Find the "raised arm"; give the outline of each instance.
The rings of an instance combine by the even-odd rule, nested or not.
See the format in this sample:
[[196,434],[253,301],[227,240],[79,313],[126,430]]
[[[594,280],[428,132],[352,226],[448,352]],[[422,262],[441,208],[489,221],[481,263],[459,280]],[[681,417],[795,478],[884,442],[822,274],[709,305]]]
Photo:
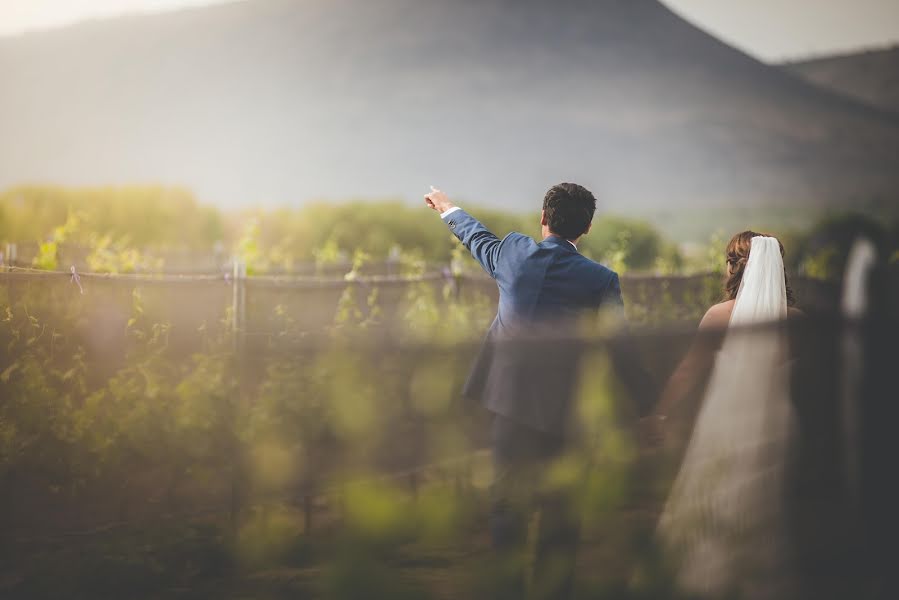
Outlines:
[[425,195],[425,200],[429,207],[440,213],[441,218],[447,225],[452,232],[463,244],[491,277],[495,277],[495,271],[501,244],[501,240],[476,219],[460,208],[452,204],[443,192],[432,187],[431,193]]

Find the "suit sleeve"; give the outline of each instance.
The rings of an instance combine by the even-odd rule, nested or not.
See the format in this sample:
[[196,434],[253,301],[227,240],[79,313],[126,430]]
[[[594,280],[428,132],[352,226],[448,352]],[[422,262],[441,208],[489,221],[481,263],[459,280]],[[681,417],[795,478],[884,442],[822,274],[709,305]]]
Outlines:
[[609,304],[621,307],[623,308],[623,302],[621,294],[620,279],[617,273],[612,272],[612,277],[606,292],[606,300]]
[[613,272],[610,280],[604,292],[601,307],[609,311],[621,325],[621,329],[609,342],[610,356],[616,373],[620,381],[626,388],[635,404],[636,412],[641,417],[649,414],[658,397],[658,385],[652,374],[648,371],[633,337],[629,334],[621,292],[619,275]]
[[616,317],[624,321],[624,306],[621,291],[620,280],[617,273],[612,272],[610,280],[603,294],[601,305],[602,310],[615,314]]
[[496,267],[502,242],[499,238],[488,230],[485,226],[472,216],[460,209],[446,215],[442,218],[452,232],[471,253],[491,277],[495,277]]

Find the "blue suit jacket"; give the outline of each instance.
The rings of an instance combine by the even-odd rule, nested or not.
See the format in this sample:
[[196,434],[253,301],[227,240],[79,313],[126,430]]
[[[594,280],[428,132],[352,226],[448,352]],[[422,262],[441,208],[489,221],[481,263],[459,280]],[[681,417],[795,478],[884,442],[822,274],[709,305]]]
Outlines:
[[498,311],[463,392],[466,397],[478,399],[491,411],[538,430],[559,434],[564,433],[569,423],[571,399],[577,382],[577,347],[565,337],[576,334],[577,321],[586,313],[595,312],[606,305],[620,311],[622,305],[619,278],[615,272],[581,255],[571,243],[561,237],[551,236],[540,242],[520,233],[512,233],[501,240],[464,210],[457,210],[443,217],[449,228],[497,283],[499,290]]

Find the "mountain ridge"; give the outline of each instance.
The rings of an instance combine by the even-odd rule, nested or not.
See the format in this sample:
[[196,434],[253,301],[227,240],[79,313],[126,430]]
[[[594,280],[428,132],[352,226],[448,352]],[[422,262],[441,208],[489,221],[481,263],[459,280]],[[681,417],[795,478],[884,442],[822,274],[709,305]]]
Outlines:
[[11,87],[0,99],[0,166],[0,187],[39,180],[65,184],[153,182],[188,185],[204,199],[228,205],[301,202],[320,197],[395,196],[414,198],[432,182],[465,198],[503,208],[529,207],[550,184],[567,178],[584,182],[616,209],[643,206],[795,203],[810,206],[832,206],[850,202],[888,203],[895,198],[899,177],[888,168],[899,156],[899,122],[854,100],[825,91],[775,67],[769,67],[700,31],[654,0],[565,0],[550,7],[540,2],[410,0],[307,2],[255,0],[102,21],[0,39],[0,69]]
[[893,115],[894,118],[899,118],[899,44],[890,47],[869,49],[819,56],[797,61],[790,61],[782,64],[783,69],[817,86],[849,97]]

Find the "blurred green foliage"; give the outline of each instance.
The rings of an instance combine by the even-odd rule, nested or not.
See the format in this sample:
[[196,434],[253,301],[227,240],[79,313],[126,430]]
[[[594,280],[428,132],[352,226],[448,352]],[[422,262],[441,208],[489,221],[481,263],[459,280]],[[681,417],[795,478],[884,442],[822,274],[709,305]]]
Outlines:
[[219,210],[201,204],[185,189],[154,186],[137,187],[70,188],[50,186],[24,186],[10,189],[0,194],[0,240],[15,242],[49,239],[56,229],[69,222],[73,215],[77,215],[79,232],[85,237],[66,236],[66,242],[85,243],[89,234],[107,235],[114,239],[126,238],[135,247],[161,247],[205,249],[225,236],[224,220]]
[[[495,308],[486,296],[459,295],[451,279],[430,283],[412,280],[402,288],[401,323],[391,323],[394,346],[382,340],[381,288],[359,284],[358,273],[372,257],[358,248],[324,337],[309,343],[289,306],[275,305],[270,316],[276,327],[266,343],[238,357],[230,312],[198,328],[199,350],[187,355],[172,345],[173,327],[152,313],[147,283],[133,283],[122,361],[111,369],[98,363],[84,343],[91,340],[90,305],[62,278],[61,294],[47,294],[46,283],[0,288],[0,397],[10,400],[0,405],[0,507],[32,502],[64,522],[95,514],[130,524],[138,515],[146,526],[133,528],[114,545],[94,542],[77,554],[62,547],[39,559],[10,542],[0,544],[0,592],[21,595],[87,597],[183,597],[186,589],[200,597],[467,597],[493,575],[484,563],[484,505],[492,470],[488,457],[477,455],[461,463],[441,463],[477,448],[460,425],[456,395],[478,341]],[[616,380],[607,355],[599,346],[589,354],[577,395],[577,413],[584,426],[584,443],[553,466],[547,486],[570,487],[584,516],[587,538],[604,540],[587,548],[607,569],[581,574],[599,597],[639,597],[628,581],[645,557],[634,538],[651,529],[660,496],[645,497],[649,484],[638,479],[641,455],[628,421],[627,392]],[[721,291],[715,275],[688,279],[634,278],[623,290],[631,319],[642,324],[663,324],[680,319],[695,321]],[[426,269],[421,251],[395,254],[401,273],[414,278]],[[193,509],[212,506],[214,518],[178,517],[179,527],[156,531],[165,515],[191,515]],[[437,464],[433,471],[411,473],[408,468],[420,464]],[[645,586],[658,585],[656,574],[640,575]],[[667,336],[662,351],[676,355]],[[718,256],[718,244],[708,247],[709,256]],[[0,520],[16,513],[0,510]]]
[[[149,314],[145,290],[139,284],[132,290],[123,361],[107,377],[81,344],[91,336],[83,330],[89,302],[49,294],[39,286],[0,290],[5,316],[0,323],[0,396],[13,400],[0,405],[0,506],[49,503],[63,522],[101,513],[109,520],[129,522],[139,515],[153,525],[166,514],[190,514],[193,508],[211,506],[231,515],[200,535],[194,518],[185,517],[183,529],[163,535],[135,528],[115,546],[94,545],[77,556],[63,550],[41,560],[0,546],[4,593],[60,593],[39,572],[56,572],[72,597],[144,597],[169,597],[187,589],[206,589],[239,572],[246,590],[271,589],[266,577],[276,569],[289,570],[293,582],[277,584],[293,593],[337,598],[368,597],[444,597],[426,578],[414,585],[389,576],[398,569],[457,568],[456,592],[465,595],[477,566],[456,549],[458,558],[440,558],[447,548],[469,545],[472,524],[483,517],[482,502],[490,476],[490,461],[448,463],[410,479],[404,469],[466,455],[475,448],[457,420],[456,392],[494,308],[489,301],[457,297],[449,280],[443,287],[413,282],[403,294],[404,327],[394,333],[402,345],[382,348],[371,335],[378,327],[377,292],[345,294],[324,339],[291,349],[304,335],[283,307],[273,309],[279,330],[267,348],[237,358],[229,313],[198,331],[201,351],[185,356],[171,346],[172,327]],[[584,485],[579,501],[597,527],[628,498],[630,465],[636,458],[635,447],[614,406],[623,392],[612,391],[608,361],[599,352],[579,395],[590,441],[580,454],[568,456],[554,469],[550,485]],[[405,274],[416,275],[424,267],[419,254],[399,257]],[[329,499],[306,509],[295,502],[306,494]],[[338,519],[341,535],[317,537],[311,527],[331,532]],[[310,563],[327,576],[296,575]],[[360,268],[367,257],[359,252],[355,264]]]
[[[172,345],[173,326],[150,311],[147,285],[135,282],[122,326],[97,321],[90,304],[64,278],[54,294],[41,286],[0,288],[0,516],[0,526],[12,529],[13,508],[34,504],[42,519],[76,523],[96,516],[127,523],[140,516],[146,525],[107,542],[92,542],[76,552],[69,541],[40,555],[21,553],[10,538],[0,539],[0,595],[31,597],[184,597],[187,589],[196,597],[469,597],[479,583],[465,580],[486,569],[469,549],[480,543],[491,464],[483,455],[444,464],[446,457],[468,456],[478,445],[461,427],[457,394],[481,335],[495,312],[494,302],[475,287],[460,294],[459,279],[420,281],[430,261],[449,262],[453,276],[478,270],[476,264],[434,215],[399,202],[333,204],[226,215],[198,204],[187,192],[157,188],[114,188],[76,191],[53,188],[20,188],[0,195],[0,239],[42,241],[33,265],[54,271],[61,244],[85,244],[92,269],[113,273],[154,269],[148,249],[169,247],[205,251],[221,240],[256,274],[310,260],[322,268],[343,260],[349,264],[328,320],[323,318],[313,344],[286,303],[265,304],[273,330],[253,352],[239,353],[230,309],[223,309],[216,322],[194,324],[189,335],[198,341],[190,355]],[[590,589],[613,589],[607,597],[624,597],[641,557],[632,537],[655,521],[652,502],[622,518],[641,486],[634,473],[641,456],[625,412],[627,393],[615,379],[607,355],[599,348],[585,358],[590,364],[577,388],[577,413],[584,426],[584,443],[552,467],[548,485],[574,488],[578,505],[604,542],[595,564],[610,565]],[[694,321],[719,297],[725,237],[717,237],[685,256],[656,229],[639,220],[602,216],[580,246],[583,252],[621,271],[713,272],[696,278],[635,278],[625,281],[623,292],[630,321],[644,326]],[[886,226],[845,218],[825,222],[809,236],[784,233],[788,261],[813,275],[830,279],[841,269],[839,259],[859,231],[894,240]],[[366,266],[389,257],[408,281],[395,307],[386,306],[379,286],[359,284]],[[537,216],[471,209],[500,236],[514,230],[538,236]],[[107,346],[117,330],[124,338],[121,361],[104,365],[90,344],[96,329]],[[201,527],[195,517],[180,517],[177,527],[159,527],[164,518],[211,506],[217,516]],[[414,470],[420,464],[440,464],[431,472]],[[403,317],[386,324],[387,308]],[[387,326],[395,347],[381,338]]]
[[579,250],[589,256],[600,257],[614,270],[621,272],[629,270],[650,270],[665,251],[669,251],[661,234],[653,227],[646,222],[631,218],[611,216],[604,216],[595,220],[592,229],[579,243]]
[[[157,186],[90,188],[29,186],[10,189],[0,195],[0,241],[38,243],[31,264],[46,270],[57,269],[63,246],[82,248],[88,269],[97,272],[150,272],[161,269],[166,252],[181,252],[180,259],[190,260],[190,256],[222,262],[231,254],[247,264],[248,273],[289,272],[299,264],[315,264],[319,271],[350,263],[361,252],[370,265],[382,264],[413,253],[427,264],[451,264],[455,272],[477,270],[442,223],[423,207],[392,200],[308,204],[298,208],[253,209],[228,212],[200,203],[187,190]],[[721,272],[724,244],[735,231],[718,230],[705,244],[675,244],[667,226],[638,218],[602,214],[595,218],[592,230],[578,242],[580,252],[619,271],[670,274]],[[743,215],[744,226],[776,235],[786,244],[788,268],[810,276],[832,280],[840,272],[852,238],[860,233],[878,238],[888,253],[896,252],[899,224],[860,214],[826,215],[812,229],[800,229],[791,219],[760,230],[758,222],[772,220],[769,212]],[[540,238],[539,211],[517,214],[471,206],[465,206],[500,237],[516,231]],[[717,231],[707,215],[693,215],[707,231]]]
[[842,277],[848,256],[853,244],[860,238],[865,238],[874,243],[880,253],[888,260],[899,248],[899,220],[889,223],[869,216],[856,213],[835,214],[822,220],[803,236],[796,240],[796,251],[792,261],[798,272],[812,278],[831,281],[837,281]]
[[[248,273],[263,273],[276,268],[289,271],[295,263],[313,263],[323,266],[349,260],[358,252],[363,252],[379,263],[400,253],[417,252],[425,262],[444,262],[451,260],[458,245],[440,221],[422,207],[398,201],[315,203],[298,208],[255,209],[227,213],[199,203],[190,193],[182,189],[158,187],[70,188],[32,186],[11,189],[0,195],[0,241],[41,243],[33,266],[50,270],[58,267],[57,254],[62,243],[89,249],[92,270],[111,272],[151,271],[154,267],[153,250],[179,250],[210,254],[215,247],[226,248],[248,264]],[[580,242],[583,253],[623,271],[632,270],[674,272],[684,264],[676,247],[656,229],[641,219],[604,216],[597,219],[593,231]],[[540,237],[539,212],[516,214],[470,206],[466,207],[501,238],[514,230]]]

